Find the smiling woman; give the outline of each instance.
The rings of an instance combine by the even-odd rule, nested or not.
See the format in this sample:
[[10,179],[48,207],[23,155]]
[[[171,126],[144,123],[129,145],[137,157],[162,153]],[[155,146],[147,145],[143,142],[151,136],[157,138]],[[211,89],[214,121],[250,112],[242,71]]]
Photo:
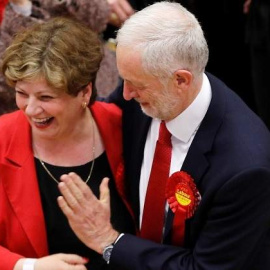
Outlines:
[[99,254],[88,248],[77,238],[57,203],[60,193],[58,189],[61,175],[73,172],[79,174],[95,195],[99,197],[99,186],[105,176],[110,178],[110,195],[111,220],[115,229],[127,232],[134,232],[132,218],[120,196],[122,176],[118,173],[122,167],[121,128],[121,112],[115,105],[105,104],[95,101],[96,96],[95,81],[102,57],[102,49],[98,36],[79,22],[65,18],[56,18],[44,23],[35,25],[17,35],[5,52],[2,64],[2,71],[11,87],[15,88],[17,105],[20,110],[0,117],[0,229],[0,268],[5,270],[46,269],[56,270],[65,268],[86,270],[112,269]]

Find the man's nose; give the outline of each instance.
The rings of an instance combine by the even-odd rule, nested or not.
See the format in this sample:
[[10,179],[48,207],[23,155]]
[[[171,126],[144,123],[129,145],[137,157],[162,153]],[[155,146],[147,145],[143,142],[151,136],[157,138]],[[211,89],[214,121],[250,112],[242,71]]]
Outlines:
[[138,94],[136,88],[125,83],[124,82],[123,96],[125,100],[130,100],[134,98],[137,98],[138,96]]

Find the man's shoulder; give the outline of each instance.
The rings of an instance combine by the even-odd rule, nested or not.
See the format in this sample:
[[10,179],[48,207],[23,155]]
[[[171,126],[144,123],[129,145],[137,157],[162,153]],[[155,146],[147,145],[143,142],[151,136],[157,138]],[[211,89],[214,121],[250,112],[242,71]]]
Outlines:
[[207,74],[212,90],[212,99],[208,110],[205,117],[202,122],[198,131],[198,136],[203,139],[204,142],[208,140],[213,142],[210,144],[215,150],[217,155],[228,157],[226,162],[229,163],[239,156],[237,163],[244,163],[253,159],[258,161],[270,156],[270,133],[269,131],[261,119],[250,109],[238,95],[217,78],[211,75]]

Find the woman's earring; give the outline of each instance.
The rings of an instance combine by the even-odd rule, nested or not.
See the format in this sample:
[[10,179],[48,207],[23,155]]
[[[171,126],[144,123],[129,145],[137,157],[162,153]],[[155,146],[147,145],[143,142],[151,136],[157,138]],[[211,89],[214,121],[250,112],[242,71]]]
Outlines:
[[86,109],[87,105],[87,102],[83,102],[82,104],[82,108],[85,109]]

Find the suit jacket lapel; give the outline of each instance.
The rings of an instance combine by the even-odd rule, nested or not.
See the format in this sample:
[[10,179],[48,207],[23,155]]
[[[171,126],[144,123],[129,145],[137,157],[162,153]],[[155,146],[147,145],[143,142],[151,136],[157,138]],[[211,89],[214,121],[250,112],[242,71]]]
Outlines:
[[190,174],[193,178],[196,184],[199,184],[199,182],[206,170],[208,166],[207,155],[212,149],[213,144],[217,133],[220,126],[222,122],[223,116],[225,112],[225,97],[218,84],[209,76],[212,92],[212,98],[207,112],[198,130],[190,147],[182,167],[181,170],[185,171]]
[[[185,159],[181,170],[187,172],[193,179],[200,192],[200,184],[209,166],[207,155],[212,149],[215,138],[219,128],[222,122],[223,116],[225,112],[225,96],[221,89],[220,85],[213,79],[211,75],[208,74],[212,90],[212,98],[207,112],[196,134]],[[170,209],[167,216],[164,238],[166,243],[170,242],[169,238],[171,231],[173,219],[174,215]]]
[[18,125],[14,131],[14,135],[11,139],[10,147],[6,155],[6,164],[2,164],[1,173],[6,181],[3,181],[3,185],[7,193],[8,198],[13,209],[22,227],[37,255],[38,256],[44,256],[48,254],[47,240],[46,233],[45,224],[41,202],[37,178],[36,177],[34,161],[31,144],[31,135],[30,128],[23,114],[20,114],[18,118]]
[[126,112],[123,116],[124,134],[124,158],[126,162],[126,169],[127,173],[126,178],[126,187],[128,196],[135,214],[137,225],[139,225],[139,209],[140,205],[139,200],[139,187],[141,168],[143,159],[145,143],[149,127],[151,122],[151,118],[142,113],[138,103],[132,99],[127,105],[128,107]]

